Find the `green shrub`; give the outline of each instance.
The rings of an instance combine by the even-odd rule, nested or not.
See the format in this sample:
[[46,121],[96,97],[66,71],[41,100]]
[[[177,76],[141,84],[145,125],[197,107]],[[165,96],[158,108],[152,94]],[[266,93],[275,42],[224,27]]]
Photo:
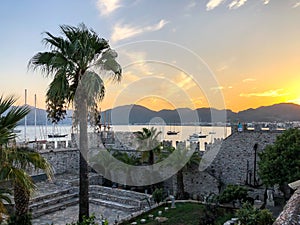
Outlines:
[[[67,223],[66,225],[99,225],[99,224],[95,222],[96,217],[95,216],[93,213],[90,217],[83,217],[83,221],[82,222],[76,221],[78,222],[72,222],[71,224]],[[108,221],[106,220],[105,219],[104,225],[108,225]]]
[[271,212],[270,211],[266,209],[262,210],[260,210],[252,206],[250,203],[247,202],[243,204],[242,208],[237,211],[236,215],[239,219],[241,223],[241,225],[272,225],[274,221],[274,219]]
[[153,200],[154,198],[155,203],[157,203],[157,204],[163,201],[163,189],[161,188],[157,188],[157,190],[156,188],[152,194]]
[[220,203],[228,203],[237,200],[242,201],[246,199],[247,197],[247,189],[241,186],[237,185],[228,185],[225,189],[221,195],[219,195],[218,199]]

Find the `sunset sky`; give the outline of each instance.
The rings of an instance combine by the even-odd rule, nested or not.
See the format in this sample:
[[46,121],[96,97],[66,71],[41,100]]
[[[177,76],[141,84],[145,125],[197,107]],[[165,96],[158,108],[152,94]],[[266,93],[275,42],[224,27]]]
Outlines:
[[18,104],[24,104],[24,90],[28,89],[28,103],[33,105],[34,94],[37,94],[39,108],[45,108],[44,97],[51,79],[44,78],[40,73],[27,70],[27,63],[36,52],[49,50],[42,44],[43,32],[46,31],[59,36],[59,26],[64,24],[76,26],[82,22],[97,32],[99,36],[109,40],[111,47],[118,52],[118,60],[123,69],[123,80],[119,83],[106,82],[106,96],[100,107],[104,109],[129,104],[140,104],[155,110],[188,107],[188,108],[215,107],[220,109],[227,108],[236,111],[284,102],[300,103],[300,0],[185,0],[125,0],[60,0],[42,1],[26,0],[22,1],[12,0],[2,0],[0,4],[0,24],[1,28],[0,43],[0,94],[14,94],[19,96]]

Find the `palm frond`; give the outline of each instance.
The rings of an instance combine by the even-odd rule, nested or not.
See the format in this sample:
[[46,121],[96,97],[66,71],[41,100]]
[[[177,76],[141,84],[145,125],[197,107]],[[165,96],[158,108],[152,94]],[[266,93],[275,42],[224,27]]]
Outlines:
[[11,199],[10,199],[9,195],[12,195],[12,192],[8,189],[0,188],[0,202],[3,202],[3,200],[10,204],[11,203]]
[[100,69],[104,70],[104,74],[111,79],[118,82],[121,80],[122,76],[122,69],[120,65],[120,64],[117,63],[116,59],[118,55],[117,54],[115,51],[111,49],[107,49],[102,55],[100,59],[95,62],[95,66],[100,68]]
[[26,106],[17,107],[12,105],[16,102],[16,98],[13,96],[9,96],[5,98],[2,95],[0,98],[0,145],[7,144],[10,140],[15,138],[15,134],[13,133],[13,129],[16,127],[18,122],[22,119],[30,112],[30,108]]
[[97,73],[91,71],[87,71],[84,76],[81,80],[81,83],[83,90],[87,97],[88,101],[88,106],[94,106],[97,101],[101,101],[104,98],[105,94],[105,89],[103,80],[100,77]]
[[[96,77],[96,72],[101,75],[106,75],[116,81],[120,81],[122,76],[122,71],[121,67],[116,61],[117,53],[111,50],[107,40],[100,38],[94,30],[87,28],[83,23],[76,27],[61,24],[60,29],[62,36],[56,36],[48,32],[43,33],[47,36],[43,39],[44,44],[51,50],[44,52],[39,52],[32,57],[28,64],[28,68],[35,70],[39,69],[45,76],[53,76],[54,78],[49,87],[47,94],[47,105],[48,117],[52,118],[52,122],[57,122],[64,117],[66,108],[68,104],[73,102],[74,98],[82,79],[87,79],[89,84],[88,87],[89,105],[94,105],[94,102],[100,101],[104,98],[105,90],[103,80],[97,75]],[[96,71],[98,64],[101,71]]]
[[23,187],[27,190],[31,192],[35,190],[36,187],[32,179],[23,169],[17,168],[10,164],[6,164],[0,168],[0,179],[3,180],[12,180],[13,182],[17,182]]
[[0,116],[2,116],[2,114],[8,110],[16,101],[17,99],[13,96],[12,95],[5,98],[4,97],[2,94],[0,97]]

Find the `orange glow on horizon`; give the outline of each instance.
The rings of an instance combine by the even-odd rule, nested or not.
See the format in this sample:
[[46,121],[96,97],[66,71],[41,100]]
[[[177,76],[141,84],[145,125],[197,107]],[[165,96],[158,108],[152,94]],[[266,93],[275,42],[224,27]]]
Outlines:
[[152,110],[157,111],[161,111],[159,110],[166,109],[173,110],[177,108],[175,105],[168,101],[162,98],[156,96],[153,96],[149,97],[143,98],[134,103],[136,105],[140,105]]

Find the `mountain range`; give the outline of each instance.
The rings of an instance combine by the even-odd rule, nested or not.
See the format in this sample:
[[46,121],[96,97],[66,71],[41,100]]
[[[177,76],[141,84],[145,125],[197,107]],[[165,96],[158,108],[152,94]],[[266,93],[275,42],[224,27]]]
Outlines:
[[[173,110],[168,110],[166,109],[158,111],[154,111],[139,105],[131,105],[119,106],[102,112],[102,121],[109,121],[110,124],[120,125],[135,124],[162,123],[171,124],[193,124],[196,122],[204,123],[217,122],[223,122],[225,117],[227,122],[235,123],[240,122],[273,122],[296,121],[300,121],[300,105],[289,103],[274,104],[276,105],[258,107],[254,109],[252,108],[237,112],[227,109],[220,110],[213,108],[199,108],[194,110],[187,108],[181,108]],[[42,109],[37,109],[37,125],[46,125],[46,111]],[[34,109],[33,106],[31,111],[27,117],[27,125],[34,125]],[[67,117],[60,123],[65,124],[72,124],[72,110],[68,110]],[[21,120],[20,125],[24,124],[24,120]],[[47,123],[50,124],[49,120]]]

